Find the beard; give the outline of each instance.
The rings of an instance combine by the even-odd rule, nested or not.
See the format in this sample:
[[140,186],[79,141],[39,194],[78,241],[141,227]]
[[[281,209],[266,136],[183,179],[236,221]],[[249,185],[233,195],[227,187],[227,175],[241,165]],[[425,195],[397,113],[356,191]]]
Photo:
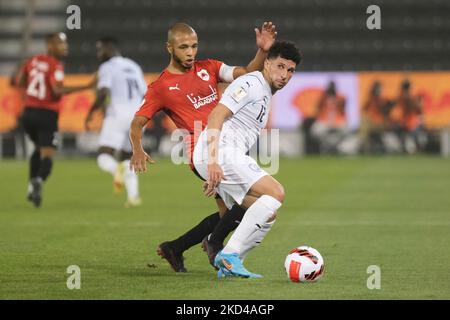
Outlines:
[[184,65],[181,59],[174,53],[172,55],[174,61],[178,64],[185,70],[186,70],[186,71],[191,69],[192,67],[193,66],[188,66],[188,67]]

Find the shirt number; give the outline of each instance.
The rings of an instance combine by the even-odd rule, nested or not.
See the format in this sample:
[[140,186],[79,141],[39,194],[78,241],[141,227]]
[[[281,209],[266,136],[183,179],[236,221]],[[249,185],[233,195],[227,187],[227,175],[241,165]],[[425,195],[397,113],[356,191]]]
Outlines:
[[136,91],[136,93],[139,93],[139,86],[137,80],[132,78],[127,78],[126,81],[127,81],[128,89],[128,96],[130,100],[132,100],[134,95],[134,91]]
[[29,75],[31,79],[27,88],[27,89],[26,93],[30,96],[36,97],[37,98],[41,100],[45,98],[46,90],[45,81],[45,77],[44,73],[36,69],[32,69],[29,74]]
[[265,105],[262,105],[261,108],[261,110],[257,118],[256,119],[257,121],[258,119],[261,124],[263,120],[263,116],[264,117],[266,113],[266,109]]

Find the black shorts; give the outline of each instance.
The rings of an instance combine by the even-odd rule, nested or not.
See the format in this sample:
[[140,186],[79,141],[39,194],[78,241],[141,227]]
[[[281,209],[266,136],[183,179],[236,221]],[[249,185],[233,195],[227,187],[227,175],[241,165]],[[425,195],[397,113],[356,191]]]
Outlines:
[[23,126],[26,133],[37,147],[50,147],[57,148],[57,143],[56,134],[58,130],[58,113],[54,111],[46,109],[40,108],[36,108],[26,107],[22,117]]

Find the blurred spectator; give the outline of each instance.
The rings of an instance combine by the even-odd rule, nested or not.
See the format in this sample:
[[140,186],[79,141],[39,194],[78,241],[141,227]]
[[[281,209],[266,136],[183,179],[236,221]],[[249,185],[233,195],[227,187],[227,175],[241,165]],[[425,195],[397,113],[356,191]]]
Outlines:
[[422,151],[427,141],[425,130],[423,124],[422,97],[418,96],[413,96],[411,93],[411,83],[407,79],[402,82],[400,94],[389,114],[389,117],[391,128],[397,136],[400,142],[402,152],[413,153],[418,151]]
[[375,81],[372,86],[369,97],[362,109],[361,122],[360,129],[361,149],[363,153],[368,153],[380,149],[384,152],[384,146],[382,138],[383,134],[387,127],[387,120],[392,102],[390,101],[381,94],[382,86],[379,81]]
[[334,81],[331,81],[319,100],[317,107],[317,110],[314,123],[311,128],[311,133],[313,137],[319,141],[321,153],[334,153],[338,152],[338,146],[345,138],[349,132],[346,125],[345,104],[345,99],[337,94]]

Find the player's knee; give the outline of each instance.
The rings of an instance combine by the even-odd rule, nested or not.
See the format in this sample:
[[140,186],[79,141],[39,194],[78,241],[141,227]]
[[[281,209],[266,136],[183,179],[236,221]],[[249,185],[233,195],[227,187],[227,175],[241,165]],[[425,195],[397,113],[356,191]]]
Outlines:
[[120,161],[123,161],[131,159],[132,155],[133,155],[132,152],[130,152],[122,151],[120,155]]
[[99,155],[104,154],[108,154],[112,156],[114,156],[115,152],[115,150],[114,149],[109,147],[102,146],[98,149],[98,153]]
[[270,216],[267,217],[266,222],[269,223],[275,220],[276,214],[276,213],[280,208],[282,206],[282,202],[278,199],[271,195],[265,194],[258,199],[259,204],[262,205],[271,212]]
[[102,169],[103,164],[105,156],[105,154],[101,153],[97,156],[97,165]]
[[100,169],[101,169],[104,171],[110,172],[114,171],[115,164],[115,160],[110,154],[106,153],[100,153],[97,157],[97,163]]
[[280,183],[276,184],[272,190],[270,195],[281,203],[283,203],[285,198],[285,192],[284,188]]
[[46,147],[42,147],[44,148],[40,148],[39,151],[41,159],[47,158],[51,158],[53,157],[55,153],[55,149],[54,148]]
[[216,203],[218,207],[220,217],[223,217],[227,211],[228,209],[225,204],[221,198],[216,198]]

